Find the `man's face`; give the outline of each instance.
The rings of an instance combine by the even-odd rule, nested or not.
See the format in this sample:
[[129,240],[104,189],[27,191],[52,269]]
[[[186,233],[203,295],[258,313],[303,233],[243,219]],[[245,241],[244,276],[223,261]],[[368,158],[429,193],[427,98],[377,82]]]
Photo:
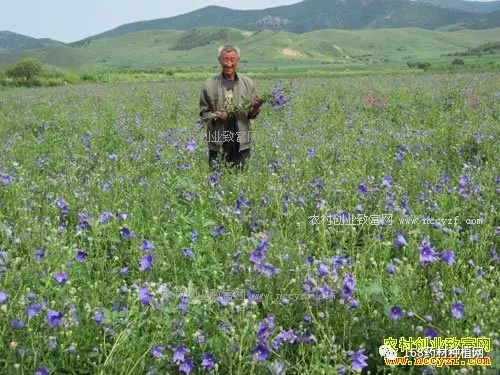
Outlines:
[[227,52],[229,51],[223,51],[219,61],[220,61],[221,67],[224,75],[227,76],[232,76],[236,71],[239,60],[237,55],[235,51]]

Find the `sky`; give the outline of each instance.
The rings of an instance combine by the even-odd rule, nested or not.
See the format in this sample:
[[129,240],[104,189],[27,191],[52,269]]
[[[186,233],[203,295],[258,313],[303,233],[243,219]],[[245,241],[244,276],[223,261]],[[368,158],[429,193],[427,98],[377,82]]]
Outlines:
[[0,31],[9,31],[37,38],[49,38],[65,42],[73,42],[111,29],[126,23],[169,17],[199,9],[209,5],[217,5],[235,9],[260,9],[296,3],[301,0],[253,0],[249,1],[237,0],[133,0],[5,0],[1,6],[0,17]]
[[253,0],[249,1],[237,0],[132,0],[5,0],[0,13],[0,31],[6,30],[38,38],[49,38],[65,42],[73,42],[111,29],[126,23],[169,17],[196,10],[209,5],[217,5],[237,9],[260,9],[296,3],[301,0]]

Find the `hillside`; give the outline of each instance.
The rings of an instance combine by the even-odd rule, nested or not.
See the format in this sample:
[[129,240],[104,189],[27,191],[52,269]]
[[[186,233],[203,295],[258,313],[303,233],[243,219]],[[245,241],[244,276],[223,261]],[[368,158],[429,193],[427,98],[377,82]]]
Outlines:
[[[500,26],[500,17],[494,13],[481,14],[459,9],[436,6],[423,1],[395,0],[306,0],[295,4],[259,10],[236,10],[215,6],[210,6],[191,12],[173,17],[126,24],[100,34],[86,38],[94,40],[115,37],[139,31],[163,29],[185,30],[207,26],[230,27],[248,30],[268,29],[300,33],[323,29],[371,29],[412,27],[432,30],[449,26],[476,29],[482,29]],[[439,2],[446,0],[429,0]]]
[[453,0],[421,0],[433,5],[442,7],[459,9],[471,12],[484,13],[489,13],[500,9],[500,1],[493,1],[489,2],[483,1],[475,1]]
[[329,29],[300,34],[265,30],[252,32],[229,28],[207,27],[188,31],[166,30],[143,31],[114,38],[86,42],[78,47],[70,46],[56,46],[30,50],[0,51],[0,67],[24,57],[32,56],[41,59],[44,63],[65,68],[145,68],[189,66],[215,66],[217,46],[226,42],[237,43],[242,49],[242,66],[275,65],[305,63],[317,64],[389,59],[394,62],[416,57],[426,58],[451,53],[462,52],[489,42],[496,42],[500,40],[500,28],[484,30],[464,30],[452,32],[433,31],[410,28],[394,29],[360,30],[355,31]]
[[15,49],[19,49],[36,48],[49,46],[54,45],[60,45],[61,42],[46,38],[38,39],[8,31],[0,31],[0,51],[5,50]]

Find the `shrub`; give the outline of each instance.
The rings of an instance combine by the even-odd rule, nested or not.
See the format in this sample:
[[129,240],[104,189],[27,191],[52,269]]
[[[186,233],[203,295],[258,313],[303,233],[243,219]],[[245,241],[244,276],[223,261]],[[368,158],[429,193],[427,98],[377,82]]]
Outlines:
[[28,58],[17,61],[17,63],[6,70],[6,75],[12,78],[22,84],[31,85],[35,83],[34,81],[35,77],[41,75],[43,71],[43,67],[41,62],[37,59],[33,58]]
[[456,58],[452,61],[452,65],[464,65],[464,60],[460,58],[456,57],[458,58]]

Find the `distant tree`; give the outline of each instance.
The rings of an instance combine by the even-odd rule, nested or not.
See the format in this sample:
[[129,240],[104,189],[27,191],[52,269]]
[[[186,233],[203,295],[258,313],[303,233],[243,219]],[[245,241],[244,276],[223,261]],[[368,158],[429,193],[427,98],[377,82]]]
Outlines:
[[6,75],[17,80],[22,81],[29,83],[32,81],[34,77],[41,74],[43,70],[42,63],[38,59],[34,58],[28,58],[20,60],[11,67],[6,70]]
[[456,57],[458,58],[456,58],[452,61],[452,65],[464,65],[464,60],[460,58]]

